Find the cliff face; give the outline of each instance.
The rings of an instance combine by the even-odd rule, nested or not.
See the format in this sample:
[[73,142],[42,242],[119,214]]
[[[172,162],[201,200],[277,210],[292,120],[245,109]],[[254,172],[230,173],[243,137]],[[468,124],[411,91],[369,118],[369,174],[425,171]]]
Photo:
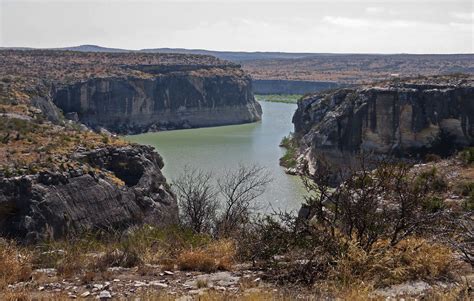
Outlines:
[[317,171],[318,159],[323,157],[336,168],[346,166],[355,160],[356,155],[362,152],[385,156],[411,157],[416,158],[428,153],[434,153],[445,155],[460,147],[474,144],[474,82],[472,78],[457,78],[422,80],[397,83],[386,83],[379,86],[362,87],[357,89],[342,89],[308,96],[299,101],[293,120],[295,127],[295,136],[300,146],[300,163],[308,162],[313,172]]
[[66,113],[76,112],[80,121],[93,128],[103,127],[114,132],[123,133],[137,133],[160,130],[186,128],[214,126],[254,122],[261,119],[261,107],[254,99],[252,92],[251,78],[238,69],[229,67],[221,69],[183,71],[154,74],[151,78],[130,77],[126,78],[96,78],[59,88],[53,95],[54,103]]
[[[87,171],[82,168],[70,169],[64,172],[43,172],[33,175],[6,178],[0,176],[0,236],[13,237],[28,243],[47,238],[60,238],[69,233],[101,229],[122,229],[132,225],[146,223],[156,225],[166,225],[178,223],[178,211],[176,201],[160,171],[163,166],[162,158],[151,147],[141,146],[115,147],[97,149],[93,151],[79,151],[73,154],[75,160],[89,164],[96,169]],[[116,176],[115,181],[98,171],[107,171]]]

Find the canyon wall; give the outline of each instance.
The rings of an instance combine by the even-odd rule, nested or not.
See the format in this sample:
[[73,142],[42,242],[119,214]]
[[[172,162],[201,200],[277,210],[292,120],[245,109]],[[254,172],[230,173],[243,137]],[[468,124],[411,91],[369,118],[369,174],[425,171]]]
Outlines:
[[335,171],[357,161],[357,155],[363,153],[381,157],[397,157],[418,159],[429,153],[447,155],[462,147],[474,144],[474,82],[472,78],[422,79],[414,81],[386,83],[354,89],[342,89],[331,92],[309,95],[300,100],[293,118],[295,129],[295,138],[299,145],[299,157],[300,167],[308,162],[312,172],[317,172],[318,160],[323,158],[333,166]]
[[262,112],[260,106],[253,98],[251,79],[237,67],[216,67],[209,69],[198,66],[194,68],[187,66],[186,70],[173,66],[166,69],[147,66],[140,71],[153,75],[149,77],[103,78],[94,78],[58,88],[53,94],[54,103],[67,114],[77,113],[79,121],[94,129],[102,127],[114,132],[125,134],[132,134],[150,131],[215,126],[254,122],[260,120]]

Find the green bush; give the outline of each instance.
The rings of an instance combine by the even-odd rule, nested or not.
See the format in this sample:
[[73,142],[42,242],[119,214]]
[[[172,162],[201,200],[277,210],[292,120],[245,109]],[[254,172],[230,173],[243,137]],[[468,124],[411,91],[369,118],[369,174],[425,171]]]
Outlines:
[[296,156],[297,158],[297,150],[298,146],[295,139],[291,133],[290,135],[283,137],[282,142],[281,140],[280,146],[285,148],[286,152],[283,157],[280,158],[280,165],[284,167],[291,168],[292,168],[296,167],[297,163]]
[[433,197],[428,199],[424,202],[423,206],[426,211],[433,213],[437,212],[441,210],[445,207],[443,199],[438,197]]
[[469,165],[474,163],[474,147],[471,147],[464,150],[460,153],[460,157],[464,164]]
[[419,187],[421,186],[425,186],[431,190],[437,192],[442,192],[447,190],[448,186],[447,182],[446,181],[443,176],[438,173],[436,168],[434,167],[429,170],[421,172],[418,176],[415,181],[415,185]]

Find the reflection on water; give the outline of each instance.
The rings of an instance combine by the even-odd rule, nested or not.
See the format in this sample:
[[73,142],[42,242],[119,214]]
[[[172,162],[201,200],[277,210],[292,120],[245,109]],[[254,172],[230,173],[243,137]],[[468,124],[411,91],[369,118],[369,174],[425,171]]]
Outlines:
[[125,137],[130,141],[154,146],[164,159],[165,164],[164,173],[171,183],[183,170],[186,165],[213,172],[217,176],[221,175],[225,169],[234,168],[240,164],[258,164],[265,167],[273,178],[266,191],[260,198],[260,207],[267,211],[271,208],[285,210],[297,210],[302,201],[304,191],[300,181],[297,177],[287,175],[279,165],[279,159],[285,151],[278,146],[282,138],[290,133],[293,129],[291,119],[297,105],[292,104],[261,102],[264,114],[261,122],[251,124],[195,129],[170,131],[129,136]]

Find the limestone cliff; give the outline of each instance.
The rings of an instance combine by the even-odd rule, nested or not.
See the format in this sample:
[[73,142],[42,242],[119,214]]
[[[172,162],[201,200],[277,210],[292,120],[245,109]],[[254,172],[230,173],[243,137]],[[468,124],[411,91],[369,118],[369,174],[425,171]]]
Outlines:
[[53,94],[54,103],[66,113],[76,112],[80,121],[93,128],[103,127],[111,131],[121,133],[137,133],[160,130],[214,126],[254,122],[260,119],[262,113],[259,104],[254,100],[250,77],[234,66],[220,69],[201,69],[197,66],[195,70],[162,72],[155,74],[150,78],[133,77],[121,78],[95,78],[59,88]]
[[308,162],[313,172],[317,171],[318,159],[324,157],[335,169],[346,166],[355,160],[356,155],[362,152],[378,156],[390,156],[419,158],[428,153],[446,155],[460,147],[474,144],[474,81],[472,77],[455,77],[423,78],[402,81],[388,82],[352,89],[342,89],[306,96],[299,101],[293,120],[295,127],[295,138],[299,144],[299,163]]
[[55,106],[59,107],[66,117],[72,117],[94,129],[102,128],[121,133],[138,133],[157,130],[224,125],[252,122],[260,120],[262,111],[253,96],[251,78],[238,65],[209,56],[198,55],[133,53],[89,53],[85,52],[26,50],[0,50],[0,78],[5,77],[7,87],[0,86],[0,104],[33,104],[44,112],[51,121],[57,120],[58,114],[54,112]]
[[[176,201],[167,184],[160,170],[163,166],[162,158],[150,147],[142,146],[127,146],[118,148],[112,147],[102,148],[91,151],[79,151],[73,154],[74,159],[94,167],[88,170],[82,167],[60,172],[45,171],[37,174],[13,177],[0,177],[0,236],[16,238],[28,243],[43,239],[60,238],[68,234],[100,229],[123,229],[131,225],[146,223],[156,225],[176,224],[178,220],[178,211]],[[100,171],[106,171],[115,176],[115,181]]]

